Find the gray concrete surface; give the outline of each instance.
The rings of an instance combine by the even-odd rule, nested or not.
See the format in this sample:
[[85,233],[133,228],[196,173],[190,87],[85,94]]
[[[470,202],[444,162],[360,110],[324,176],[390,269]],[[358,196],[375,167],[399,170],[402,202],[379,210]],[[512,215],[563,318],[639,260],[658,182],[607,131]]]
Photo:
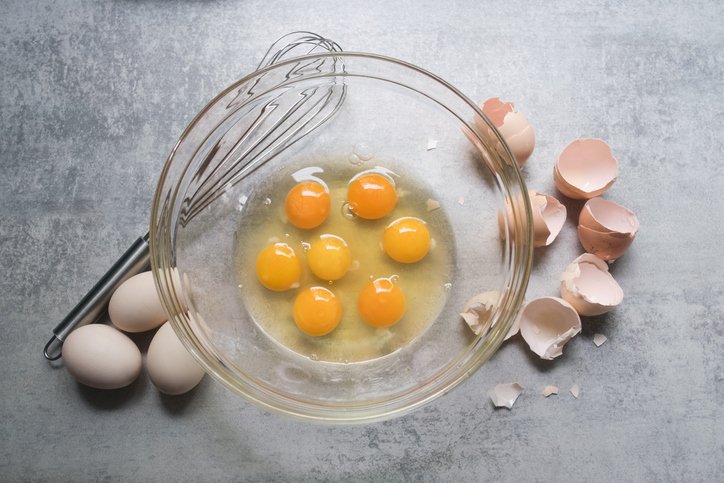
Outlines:
[[[722,358],[724,351],[724,278],[722,267],[724,160],[724,4],[718,1],[632,2],[434,2],[144,1],[3,1],[0,5],[0,453],[0,481],[108,481],[720,481],[724,475],[724,400]],[[643,227],[632,248],[612,269],[627,295],[623,305],[609,316],[590,319],[559,361],[544,363],[527,353],[520,339],[504,345],[492,361],[459,388],[412,415],[383,423],[351,427],[312,426],[267,414],[207,379],[190,395],[174,398],[159,396],[145,375],[130,388],[109,394],[80,387],[63,369],[47,365],[40,352],[53,327],[131,241],[145,230],[155,183],[163,161],[186,123],[215,93],[254,66],[270,41],[296,28],[314,30],[334,38],[348,50],[371,51],[405,59],[441,75],[477,101],[496,94],[518,101],[538,131],[538,146],[523,173],[531,188],[554,193],[550,171],[554,155],[578,135],[606,138],[621,162],[620,177],[608,195],[637,212]],[[529,296],[557,293],[557,275],[580,251],[571,219],[551,249],[538,252]],[[493,409],[485,393],[497,382],[519,381],[526,389],[512,411]],[[546,384],[559,385],[562,393],[545,400],[539,393]],[[581,399],[573,400],[567,389],[576,382],[582,387]],[[610,339],[598,349],[591,342],[596,331]]]

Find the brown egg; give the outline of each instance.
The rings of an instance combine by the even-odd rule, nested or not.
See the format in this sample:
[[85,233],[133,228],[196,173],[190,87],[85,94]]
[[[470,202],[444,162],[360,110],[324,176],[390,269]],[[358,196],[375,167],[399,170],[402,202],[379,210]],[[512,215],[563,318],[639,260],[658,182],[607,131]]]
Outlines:
[[636,215],[628,209],[609,200],[601,198],[593,198],[585,204],[579,217],[578,235],[581,243],[586,251],[597,256],[606,261],[612,261],[622,256],[632,243],[636,235],[640,225]]

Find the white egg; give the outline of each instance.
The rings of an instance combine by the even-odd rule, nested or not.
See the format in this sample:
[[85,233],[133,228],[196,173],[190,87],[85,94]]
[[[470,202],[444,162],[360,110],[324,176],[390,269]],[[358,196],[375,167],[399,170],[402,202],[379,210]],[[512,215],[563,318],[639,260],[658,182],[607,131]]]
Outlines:
[[70,333],[63,344],[62,354],[64,365],[70,374],[80,383],[98,389],[117,389],[129,385],[137,378],[140,373],[142,361],[141,354],[136,345],[124,334],[110,326],[101,324],[91,324],[79,328]]
[[171,325],[167,322],[160,327],[152,340],[148,350],[146,363],[149,376],[153,384],[163,393],[171,395],[177,395],[185,393],[194,388],[202,379],[205,372],[183,345],[174,331]]
[[133,333],[151,330],[163,324],[168,318],[161,304],[151,272],[143,272],[128,279],[116,289],[110,300],[108,310],[111,321],[118,328],[124,331]]

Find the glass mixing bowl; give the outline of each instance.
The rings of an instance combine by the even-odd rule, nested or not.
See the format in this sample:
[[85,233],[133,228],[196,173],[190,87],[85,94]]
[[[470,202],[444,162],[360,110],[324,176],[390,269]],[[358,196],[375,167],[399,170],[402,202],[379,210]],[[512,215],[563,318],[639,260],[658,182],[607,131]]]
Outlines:
[[[447,82],[413,65],[382,56],[359,53],[331,53],[298,57],[254,72],[219,94],[193,119],[166,161],[153,202],[150,236],[151,263],[160,297],[179,338],[209,374],[232,390],[264,408],[303,419],[332,422],[355,422],[385,419],[411,411],[449,391],[483,365],[501,344],[525,295],[532,258],[532,221],[529,201],[516,162],[494,126],[472,102]],[[434,211],[446,219],[450,252],[445,299],[438,313],[425,314],[433,321],[421,334],[387,355],[357,362],[327,361],[288,348],[264,329],[264,323],[293,324],[290,313],[278,313],[276,321],[258,321],[250,309],[238,262],[239,245],[256,226],[243,218],[259,203],[282,206],[285,193],[268,196],[269,182],[324,159],[326,171],[350,172],[380,165],[421,181],[440,207]],[[481,292],[492,292],[494,303],[481,334],[474,335],[459,314],[468,299]],[[408,305],[422,303],[425,293],[408,295]],[[499,237],[499,213],[504,227]]]

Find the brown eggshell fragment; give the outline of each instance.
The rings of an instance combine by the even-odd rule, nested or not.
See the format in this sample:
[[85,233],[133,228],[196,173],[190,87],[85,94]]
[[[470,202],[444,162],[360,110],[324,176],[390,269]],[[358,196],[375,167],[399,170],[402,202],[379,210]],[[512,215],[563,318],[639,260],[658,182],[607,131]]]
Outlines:
[[489,391],[489,395],[495,407],[500,408],[504,407],[510,410],[520,395],[523,391],[524,387],[517,383],[505,383],[503,384],[497,384],[493,389]]
[[487,99],[481,106],[484,113],[496,127],[515,157],[518,164],[522,166],[532,153],[535,146],[535,135],[534,130],[523,113],[516,110],[514,103],[501,101],[498,97]]
[[563,346],[581,331],[581,320],[575,308],[564,300],[556,297],[542,297],[530,301],[524,305],[518,316],[521,334],[531,350],[543,359],[551,360],[562,355]]
[[529,191],[533,215],[534,229],[534,247],[541,247],[550,245],[559,234],[565,222],[567,214],[566,207],[559,202],[558,200],[551,196],[533,191]]
[[[530,199],[532,212],[534,237],[533,241],[534,247],[541,247],[550,245],[558,235],[565,223],[567,212],[566,208],[554,197],[531,190],[528,193]],[[501,208],[498,214],[498,219],[499,235],[501,239],[505,239],[505,219]],[[506,202],[507,218],[512,220],[512,212],[510,204]]]
[[601,315],[610,311],[623,301],[623,290],[608,271],[608,263],[596,256],[588,253],[580,256],[571,263],[561,275],[560,280],[561,297],[572,305],[580,315],[587,316]]
[[586,251],[595,255],[606,261],[611,261],[615,260],[625,253],[634,240],[640,225],[636,215],[626,208],[614,202],[600,198],[593,198],[585,204],[579,217],[579,224],[578,229],[579,239]]
[[559,191],[569,198],[578,199],[589,199],[600,195],[607,191],[617,178],[618,172],[618,162],[613,155],[609,146],[603,141],[599,139],[582,138],[573,141],[565,147],[556,160],[554,166],[554,181]]
[[466,302],[460,315],[476,335],[485,335],[488,331],[492,322],[492,316],[500,296],[499,292],[495,291],[487,291],[475,295]]

